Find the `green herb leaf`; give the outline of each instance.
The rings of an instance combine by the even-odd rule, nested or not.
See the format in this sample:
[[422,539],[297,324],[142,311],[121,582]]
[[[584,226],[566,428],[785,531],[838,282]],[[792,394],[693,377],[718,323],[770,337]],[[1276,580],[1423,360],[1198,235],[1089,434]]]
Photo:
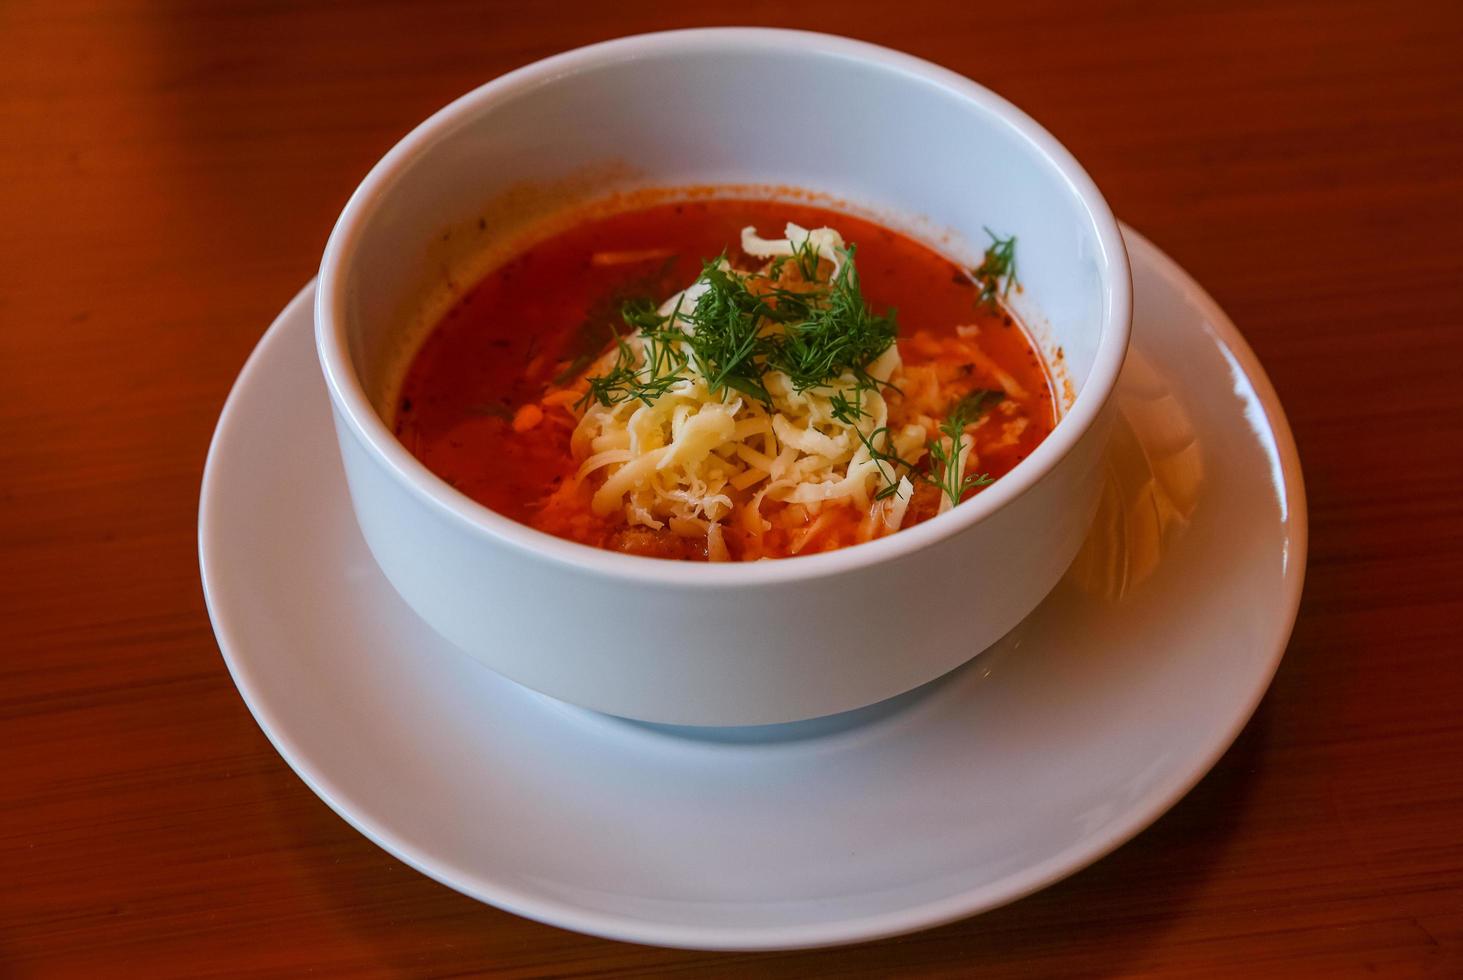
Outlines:
[[993,479],[987,474],[962,474],[959,461],[966,429],[1006,396],[1002,391],[989,389],[975,389],[954,403],[938,428],[945,439],[932,439],[927,446],[931,461],[930,471],[925,478],[948,497],[952,505],[957,505],[968,491],[992,483]]
[[793,244],[793,258],[804,282],[816,282],[819,262],[819,254],[812,244],[812,237],[810,233],[799,243]]
[[[793,254],[809,285],[805,291],[768,285],[767,275],[743,274],[724,268],[725,254],[704,264],[698,282],[706,286],[692,309],[661,318],[647,300],[624,306],[621,319],[644,339],[647,357],[645,365],[622,353],[613,370],[590,381],[590,398],[607,405],[660,390],[667,372],[691,366],[704,377],[713,393],[736,392],[770,405],[763,375],[772,370],[786,374],[796,390],[825,386],[851,375],[861,388],[872,389],[879,383],[867,374],[868,366],[894,343],[897,330],[894,312],[876,316],[862,297],[852,245],[844,254],[838,275],[829,283],[816,282],[818,256],[806,240]],[[684,351],[679,363],[665,352]]]
[[852,392],[852,399],[843,391],[835,392],[830,398],[831,411],[835,419],[851,426],[875,463],[884,486],[875,494],[875,500],[883,500],[898,493],[898,471],[893,467],[902,466],[911,471],[914,465],[892,451],[893,435],[888,426],[882,426],[866,434],[858,422],[868,414],[862,405],[863,388],[855,387]]
[[998,299],[1006,299],[1012,287],[1018,285],[1015,248],[1018,240],[1014,234],[1002,239],[988,228],[983,228],[992,241],[985,251],[981,264],[970,272],[972,277],[980,287],[978,302],[994,309]]
[[998,389],[974,389],[956,401],[947,412],[942,428],[952,426],[961,431],[970,424],[976,421],[996,404],[1005,398],[1005,392]]
[[896,313],[892,309],[882,315],[875,315],[863,298],[855,260],[857,247],[851,245],[843,254],[844,260],[821,302],[806,309],[803,314],[788,322],[781,341],[769,359],[769,366],[787,375],[797,390],[819,387],[850,373],[863,388],[872,388],[877,384],[867,373],[867,367],[894,343],[897,333]]
[[678,258],[672,254],[653,272],[633,278],[595,300],[566,346],[564,367],[552,380],[561,386],[575,378],[605,351],[605,329],[620,333],[622,320],[633,329],[634,325],[623,313],[630,306],[646,306],[653,313],[656,304],[646,297],[663,294],[675,288],[670,281]]
[[588,390],[576,405],[581,410],[595,400],[606,407],[636,398],[649,406],[681,380],[680,375],[686,365],[686,360],[673,346],[658,340],[655,333],[647,334],[643,342],[644,354],[643,360],[624,337],[612,331],[614,344],[617,352],[615,365],[605,374],[588,379]]

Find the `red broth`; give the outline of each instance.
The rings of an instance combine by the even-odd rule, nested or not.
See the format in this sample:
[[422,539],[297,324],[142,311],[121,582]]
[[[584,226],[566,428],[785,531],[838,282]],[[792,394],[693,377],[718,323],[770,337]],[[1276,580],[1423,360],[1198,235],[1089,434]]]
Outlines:
[[[807,228],[834,227],[855,246],[864,295],[874,311],[897,309],[900,354],[907,368],[925,365],[955,391],[999,386],[992,365],[1013,379],[1023,394],[1004,399],[1001,425],[980,427],[976,445],[981,471],[997,479],[1026,457],[1050,432],[1058,416],[1048,371],[1028,337],[1007,309],[978,301],[980,290],[968,270],[909,238],[864,219],[809,205],[760,200],[701,199],[667,203],[587,220],[518,254],[485,277],[452,308],[430,334],[407,370],[394,421],[395,434],[428,468],[469,497],[516,521],[589,545],[665,558],[706,559],[706,542],[646,528],[626,528],[584,512],[569,513],[543,504],[579,468],[568,447],[577,412],[572,402],[544,406],[543,399],[606,349],[613,329],[625,330],[618,311],[625,300],[644,296],[658,302],[694,281],[706,260],[725,252],[735,267],[754,268],[760,263],[739,252],[741,228],[751,225],[766,237],[779,237],[789,220]],[[727,541],[735,558],[781,557],[855,544],[863,514],[841,504],[838,513],[791,512],[775,515],[769,534],[752,542],[733,532]],[[904,528],[936,514],[941,496],[934,486],[919,484],[903,524]]]

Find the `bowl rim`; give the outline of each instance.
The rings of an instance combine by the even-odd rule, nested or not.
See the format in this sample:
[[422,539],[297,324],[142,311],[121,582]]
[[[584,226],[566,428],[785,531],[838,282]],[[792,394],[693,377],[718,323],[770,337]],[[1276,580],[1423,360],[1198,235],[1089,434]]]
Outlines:
[[[913,555],[991,517],[1042,481],[1086,436],[1110,398],[1126,355],[1131,332],[1132,292],[1130,264],[1119,227],[1105,199],[1072,154],[1037,122],[1002,97],[954,71],[892,49],[831,34],[771,28],[730,27],[688,29],[627,36],[574,49],[510,71],[457,98],[415,127],[376,163],[350,197],[331,232],[322,257],[314,314],[317,355],[336,414],[360,444],[420,501],[471,535],[597,577],[677,589],[752,587],[845,574]],[[988,489],[942,515],[874,541],[782,561],[699,563],[623,554],[556,537],[498,513],[453,488],[410,453],[377,414],[356,373],[347,343],[345,289],[350,263],[377,208],[409,165],[478,113],[529,90],[603,66],[671,54],[699,56],[746,51],[779,52],[854,60],[963,98],[1007,126],[1054,166],[1095,230],[1103,294],[1101,331],[1091,370],[1073,404],[1033,452]]]

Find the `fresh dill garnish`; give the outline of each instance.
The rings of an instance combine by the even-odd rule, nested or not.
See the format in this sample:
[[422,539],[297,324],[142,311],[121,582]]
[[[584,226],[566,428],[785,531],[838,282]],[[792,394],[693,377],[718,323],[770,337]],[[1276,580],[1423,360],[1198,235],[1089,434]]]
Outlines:
[[946,438],[930,440],[927,447],[932,462],[926,479],[937,487],[949,499],[952,506],[959,503],[969,490],[990,484],[994,479],[987,474],[962,474],[959,462],[966,428],[981,417],[987,410],[1004,397],[1004,392],[988,389],[976,389],[964,396],[952,405],[938,430]]
[[812,242],[812,235],[808,234],[799,242],[792,245],[793,252],[792,256],[804,281],[811,282],[816,281],[819,262],[819,252]]
[[[689,350],[691,359],[713,393],[734,390],[768,404],[771,399],[763,384],[764,360],[775,339],[763,333],[764,325],[781,319],[766,297],[753,293],[743,278],[723,268],[725,255],[705,264],[700,280],[708,286],[688,315],[670,319],[677,336],[666,338],[684,344]],[[690,330],[680,330],[676,322],[683,319],[689,324]]]
[[978,302],[993,308],[998,299],[1005,299],[1013,286],[1018,285],[1015,248],[1018,240],[1014,234],[1002,239],[988,228],[983,228],[992,241],[984,253],[981,264],[970,272],[972,277],[980,287]]
[[625,302],[620,309],[621,317],[625,324],[633,329],[655,330],[662,326],[666,318],[661,316],[657,311],[657,304],[649,298],[641,297]]
[[966,426],[976,421],[1005,397],[1004,391],[997,389],[988,389],[978,388],[969,392],[955,402],[947,413],[947,421],[956,420],[962,429]]
[[[764,374],[782,372],[797,391],[824,386],[850,375],[859,388],[872,389],[880,384],[867,373],[868,366],[894,343],[897,330],[894,312],[875,315],[862,296],[853,246],[841,253],[844,262],[830,283],[816,281],[818,255],[806,241],[791,256],[805,276],[802,290],[774,285],[766,274],[744,274],[726,268],[725,255],[705,263],[697,282],[705,287],[692,308],[661,317],[647,300],[628,304],[621,311],[625,324],[639,333],[646,353],[643,364],[627,346],[621,348],[615,366],[606,374],[589,380],[590,390],[584,402],[594,400],[608,406],[632,398],[648,399],[675,382],[667,378],[692,365],[714,394],[735,391],[770,406]],[[682,350],[680,361],[669,355]]]
[[[588,389],[577,405],[582,409],[595,400],[607,407],[631,399],[637,399],[649,406],[681,380],[680,373],[686,366],[686,359],[673,345],[660,339],[658,329],[643,334],[643,361],[624,337],[612,331],[616,354],[615,364],[607,373],[587,379]],[[632,316],[640,318],[653,317],[660,323],[663,319],[652,308],[647,312],[641,304],[626,304],[625,317],[628,323]]]
[[[863,388],[855,387],[852,400],[844,391],[837,391],[830,398],[831,411],[835,419],[851,427],[874,461],[884,485],[875,495],[875,500],[883,500],[898,493],[898,473],[893,467],[901,465],[912,471],[914,465],[891,450],[894,435],[888,426],[881,426],[866,434],[858,424],[859,420],[869,414],[862,406]],[[875,445],[882,435],[883,448]]]
[[[787,324],[781,340],[769,358],[769,366],[786,374],[795,389],[800,391],[820,386],[847,373],[852,374],[861,387],[872,388],[878,383],[867,374],[867,367],[894,343],[897,331],[896,313],[893,309],[876,316],[864,300],[855,261],[856,247],[851,245],[843,253],[843,264],[828,286],[821,303],[808,309],[807,314]],[[786,302],[779,297],[779,307]]]
[[678,257],[670,254],[661,264],[658,269],[623,283],[594,301],[566,346],[565,365],[553,379],[554,383],[562,385],[572,380],[602,355],[605,349],[604,336],[607,328],[616,333],[621,333],[624,308],[631,304],[643,304],[653,311],[655,304],[645,297],[662,294],[671,288],[671,279]]

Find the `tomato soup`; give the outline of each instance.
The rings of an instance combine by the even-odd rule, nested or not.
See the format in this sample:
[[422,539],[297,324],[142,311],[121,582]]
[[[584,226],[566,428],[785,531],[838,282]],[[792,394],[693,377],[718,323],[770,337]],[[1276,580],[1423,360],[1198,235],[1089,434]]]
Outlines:
[[588,219],[515,255],[467,292],[429,334],[407,370],[392,423],[399,439],[424,465],[464,494],[515,521],[588,545],[658,558],[732,560],[783,558],[857,544],[931,518],[1008,473],[1049,434],[1058,417],[1052,382],[1037,349],[1003,302],[1016,283],[1015,239],[995,241],[980,268],[965,268],[910,238],[867,220],[810,205],[764,200],[695,199]]

